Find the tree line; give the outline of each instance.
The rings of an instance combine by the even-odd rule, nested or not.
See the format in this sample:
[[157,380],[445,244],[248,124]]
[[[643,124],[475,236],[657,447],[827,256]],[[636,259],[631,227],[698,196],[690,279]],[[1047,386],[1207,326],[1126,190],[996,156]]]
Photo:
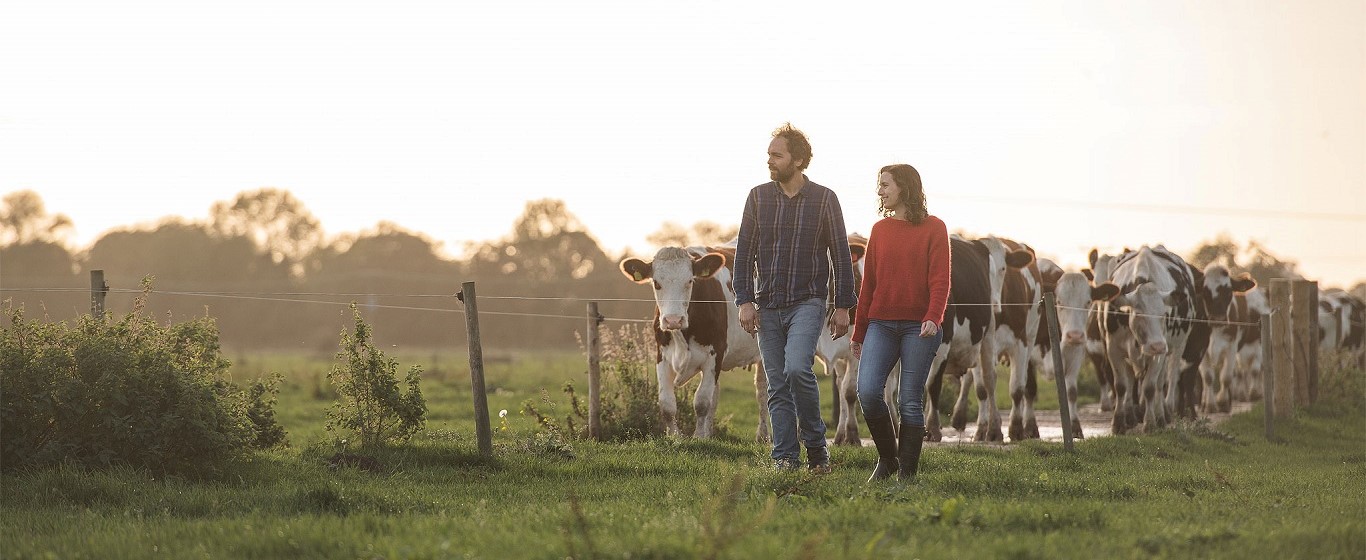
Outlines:
[[[30,190],[5,194],[0,212],[0,297],[26,308],[30,316],[58,322],[90,312],[89,270],[102,270],[111,289],[105,308],[117,312],[129,310],[144,277],[153,278],[148,308],[174,322],[207,315],[216,320],[225,349],[334,352],[340,332],[349,325],[348,303],[355,301],[374,328],[376,341],[391,347],[430,349],[465,344],[465,320],[455,296],[464,280],[477,282],[482,336],[488,348],[575,348],[575,332],[584,329],[586,300],[600,300],[600,312],[607,317],[649,319],[654,313],[650,301],[611,301],[615,299],[650,300],[650,290],[622,279],[616,265],[625,255],[608,255],[560,199],[531,200],[503,238],[465,244],[463,257],[444,256],[438,241],[386,221],[369,230],[326,238],[319,220],[289,191],[269,188],[239,193],[233,200],[213,203],[207,219],[166,218],[153,227],[119,228],[106,232],[84,250],[71,249],[65,241],[73,225],[69,217],[48,213],[40,196]],[[1295,264],[1278,258],[1253,241],[1244,248],[1225,234],[1198,247],[1189,260],[1199,267],[1218,261],[1236,272],[1248,271],[1260,284],[1274,277],[1296,277]],[[721,243],[734,237],[737,227],[701,221],[689,227],[667,222],[646,238],[654,246]]]
[[[609,317],[647,319],[653,315],[653,303],[605,300],[652,298],[650,290],[622,279],[616,267],[622,255],[608,255],[560,199],[529,201],[507,235],[499,239],[466,243],[464,257],[445,257],[438,242],[394,223],[382,222],[370,230],[325,239],[320,221],[289,191],[261,188],[212,205],[207,219],[166,218],[151,228],[117,228],[101,235],[86,250],[71,249],[64,241],[73,224],[68,217],[48,213],[39,194],[24,190],[5,195],[0,213],[0,297],[27,309],[29,316],[64,322],[90,312],[90,270],[102,270],[109,289],[105,308],[116,313],[129,309],[144,277],[153,278],[147,308],[173,322],[206,315],[216,320],[224,347],[231,350],[302,350],[329,354],[335,351],[340,332],[350,324],[348,304],[354,300],[374,328],[376,341],[393,348],[430,349],[465,344],[465,320],[455,296],[464,281],[477,282],[483,342],[490,348],[571,348],[576,345],[575,332],[584,329],[587,299],[601,299],[600,312]],[[647,239],[654,244],[716,243],[734,236],[734,229],[703,222],[689,228],[667,223]]]

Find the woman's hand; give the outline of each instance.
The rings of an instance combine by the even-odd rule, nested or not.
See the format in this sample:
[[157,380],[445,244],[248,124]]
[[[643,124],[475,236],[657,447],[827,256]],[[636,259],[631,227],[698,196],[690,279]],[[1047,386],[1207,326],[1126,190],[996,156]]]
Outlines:
[[861,359],[861,352],[862,344],[858,342],[851,342],[850,347],[851,352],[854,359]]
[[938,326],[933,321],[927,320],[921,324],[920,336],[924,338],[932,337],[938,333]]

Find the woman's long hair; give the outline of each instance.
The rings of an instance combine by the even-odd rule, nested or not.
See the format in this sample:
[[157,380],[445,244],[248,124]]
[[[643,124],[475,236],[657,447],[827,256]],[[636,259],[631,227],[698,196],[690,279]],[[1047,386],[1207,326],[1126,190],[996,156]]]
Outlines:
[[[915,168],[907,164],[893,164],[882,167],[879,173],[879,179],[882,173],[890,173],[900,192],[900,202],[908,211],[907,219],[913,224],[920,224],[928,215],[927,206],[920,174]],[[895,211],[880,204],[879,211],[885,217],[891,217]]]

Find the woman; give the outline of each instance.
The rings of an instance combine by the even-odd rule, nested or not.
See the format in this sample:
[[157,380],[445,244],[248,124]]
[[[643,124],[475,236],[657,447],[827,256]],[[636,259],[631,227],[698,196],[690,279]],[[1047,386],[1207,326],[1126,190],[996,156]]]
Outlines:
[[[869,481],[886,479],[895,471],[901,480],[910,480],[916,475],[924,437],[924,391],[929,369],[942,337],[940,328],[946,308],[950,284],[950,244],[944,222],[928,214],[920,174],[911,165],[897,164],[883,167],[879,172],[878,191],[883,218],[872,226],[864,262],[865,269],[856,311],[851,350],[860,361],[858,376],[858,398],[880,459]],[[899,446],[893,427],[891,413],[882,397],[890,371],[899,360],[901,365],[899,402],[900,428]]]

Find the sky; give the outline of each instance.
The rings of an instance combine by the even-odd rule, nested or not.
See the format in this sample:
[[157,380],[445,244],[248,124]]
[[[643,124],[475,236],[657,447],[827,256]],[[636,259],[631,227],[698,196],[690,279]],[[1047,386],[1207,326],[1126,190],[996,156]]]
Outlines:
[[1223,233],[1241,244],[1253,239],[1325,287],[1366,282],[1366,2],[1320,0],[989,2],[962,6],[912,2],[385,1],[235,0],[230,2],[17,0],[0,5],[0,194],[33,189],[49,210],[74,220],[73,244],[83,249],[108,230],[177,215],[202,221],[213,204],[265,186],[291,191],[317,217],[329,235],[360,232],[386,220],[428,236],[458,257],[467,243],[504,238],[530,199],[560,198],[609,253],[653,253],[645,238],[664,222],[736,224],[748,189],[768,180],[765,154],[772,130],[787,121],[806,132],[815,148],[807,176],[839,194],[849,231],[866,233],[878,218],[875,176],[882,165],[909,162],[922,173],[930,210],[955,230],[1015,238],[1069,268],[1084,266],[1086,251],[1161,244],[1183,253]]

